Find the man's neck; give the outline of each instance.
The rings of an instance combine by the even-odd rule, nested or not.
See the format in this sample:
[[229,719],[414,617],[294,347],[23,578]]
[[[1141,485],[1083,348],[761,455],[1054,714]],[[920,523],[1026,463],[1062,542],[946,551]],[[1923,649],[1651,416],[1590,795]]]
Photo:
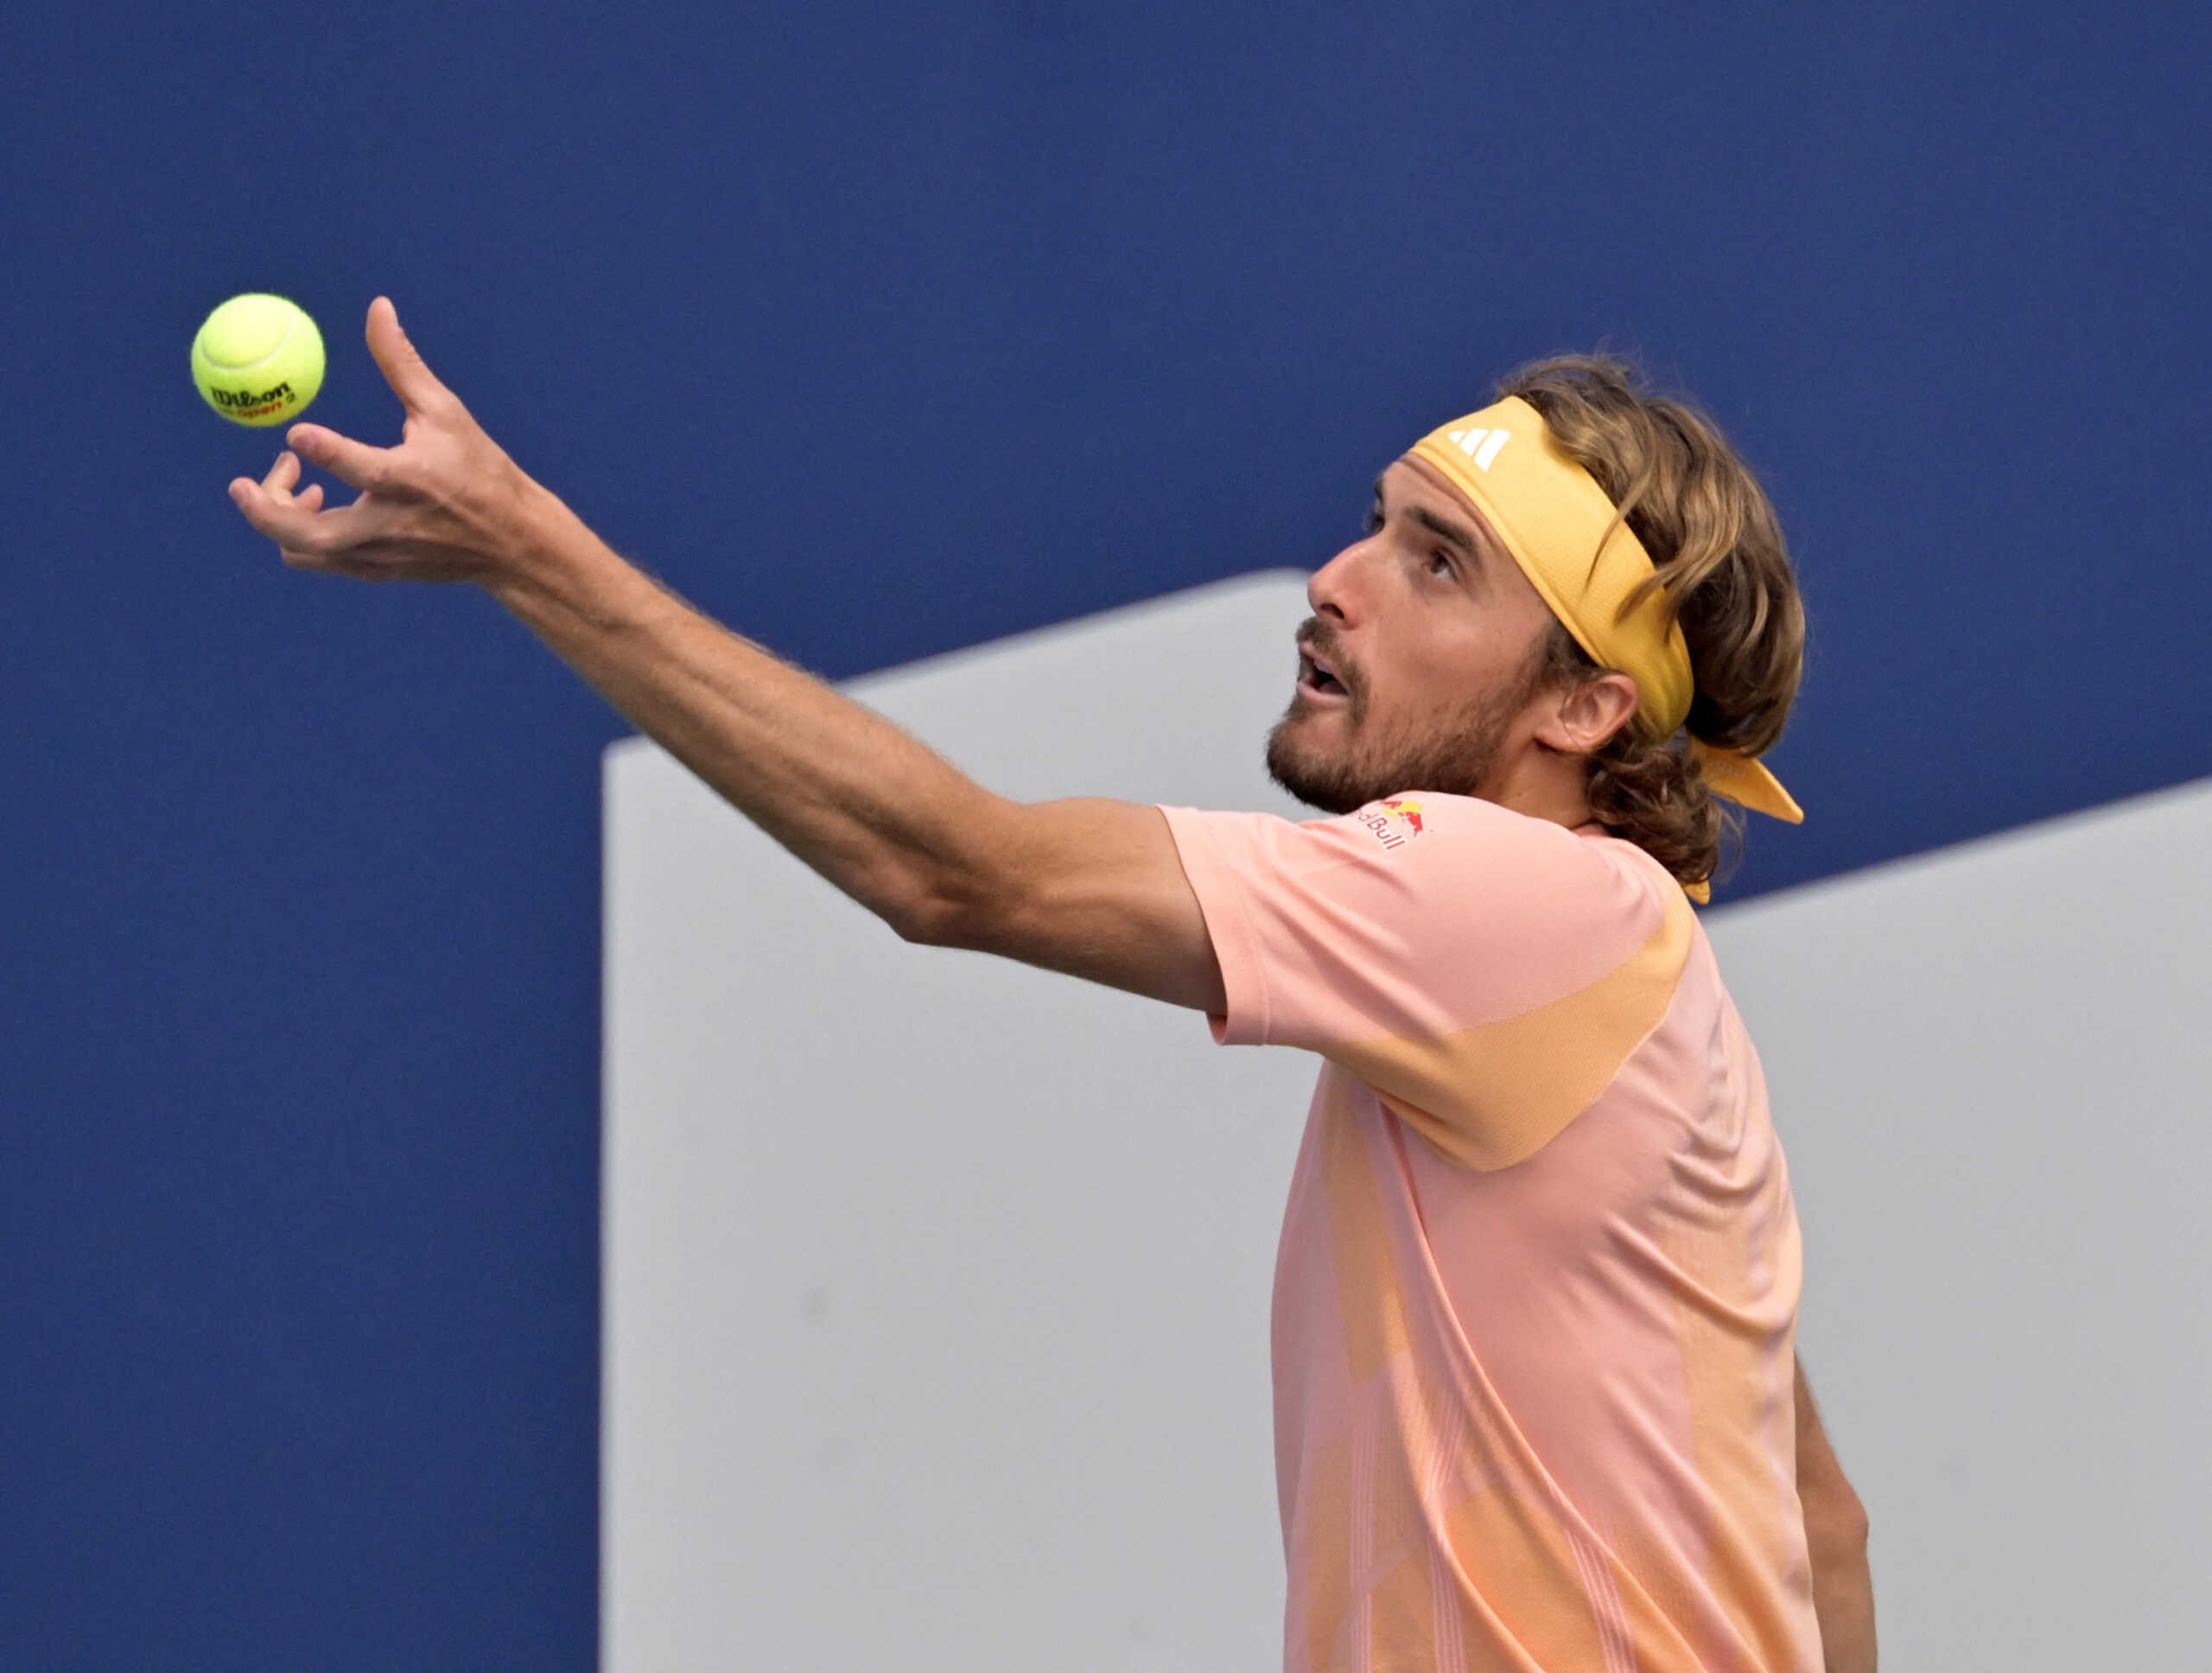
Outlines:
[[1549,820],[1572,829],[1591,823],[1593,817],[1588,799],[1586,767],[1582,758],[1567,756],[1548,750],[1533,750],[1521,754],[1478,793],[1484,798],[1525,816]]

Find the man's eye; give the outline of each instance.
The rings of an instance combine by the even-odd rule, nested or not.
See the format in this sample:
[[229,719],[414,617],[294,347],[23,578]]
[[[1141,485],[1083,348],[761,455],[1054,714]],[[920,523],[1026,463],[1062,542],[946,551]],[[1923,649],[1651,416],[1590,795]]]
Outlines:
[[1455,573],[1453,561],[1449,554],[1440,549],[1430,553],[1428,563],[1430,572],[1434,573],[1440,565],[1445,574]]
[[1372,534],[1380,531],[1385,522],[1380,508],[1371,507],[1368,512],[1363,520],[1363,528],[1366,533]]

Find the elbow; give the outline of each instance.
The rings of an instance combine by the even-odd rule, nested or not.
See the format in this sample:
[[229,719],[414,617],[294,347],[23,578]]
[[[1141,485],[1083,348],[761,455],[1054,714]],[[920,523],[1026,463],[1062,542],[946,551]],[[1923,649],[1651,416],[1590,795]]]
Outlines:
[[951,919],[941,906],[932,902],[900,904],[898,907],[880,909],[880,914],[904,943],[925,946],[948,946],[957,945]]
[[1007,938],[1013,921],[1011,881],[1003,871],[985,872],[968,866],[938,865],[908,870],[888,892],[885,902],[875,908],[903,940],[916,945],[1014,956]]
[[921,885],[912,885],[869,904],[903,941],[918,945],[953,948],[975,946],[974,913],[957,898]]
[[1847,1485],[1840,1491],[1808,1499],[1804,1505],[1808,1543],[1815,1551],[1835,1555],[1863,1553],[1867,1545],[1870,1529],[1868,1515],[1862,1502]]
[[1842,1528],[1842,1535],[1853,1550],[1863,1552],[1867,1547],[1870,1533],[1870,1520],[1865,1507],[1853,1497]]
[[918,945],[945,945],[951,925],[943,902],[925,891],[909,889],[877,897],[865,902],[905,943]]
[[1009,881],[1001,874],[985,874],[967,868],[940,865],[903,868],[897,875],[884,879],[866,901],[903,940],[914,945],[988,952],[1007,952],[1006,936],[1011,919]]

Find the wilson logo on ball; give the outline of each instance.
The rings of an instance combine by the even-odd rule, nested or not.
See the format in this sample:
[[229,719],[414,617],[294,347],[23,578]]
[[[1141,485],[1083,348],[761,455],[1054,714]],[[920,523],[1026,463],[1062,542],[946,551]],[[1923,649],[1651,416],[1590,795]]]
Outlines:
[[242,408],[259,406],[291,398],[293,392],[289,381],[258,393],[244,391],[228,391],[210,386],[207,392],[216,404],[226,408]]

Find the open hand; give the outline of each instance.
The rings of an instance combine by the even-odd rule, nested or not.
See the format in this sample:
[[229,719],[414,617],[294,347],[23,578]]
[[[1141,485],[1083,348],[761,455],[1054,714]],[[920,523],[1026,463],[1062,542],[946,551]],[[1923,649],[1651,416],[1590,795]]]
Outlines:
[[[379,296],[369,305],[366,344],[406,412],[401,444],[390,449],[371,447],[313,423],[295,423],[286,434],[292,451],[282,452],[262,482],[241,476],[228,486],[232,497],[251,525],[276,543],[284,563],[294,568],[373,580],[492,582],[511,573],[529,550],[532,516],[550,496],[516,466],[429,369],[404,334],[390,299]],[[302,458],[362,492],[350,505],[323,510],[321,484],[295,493]]]

